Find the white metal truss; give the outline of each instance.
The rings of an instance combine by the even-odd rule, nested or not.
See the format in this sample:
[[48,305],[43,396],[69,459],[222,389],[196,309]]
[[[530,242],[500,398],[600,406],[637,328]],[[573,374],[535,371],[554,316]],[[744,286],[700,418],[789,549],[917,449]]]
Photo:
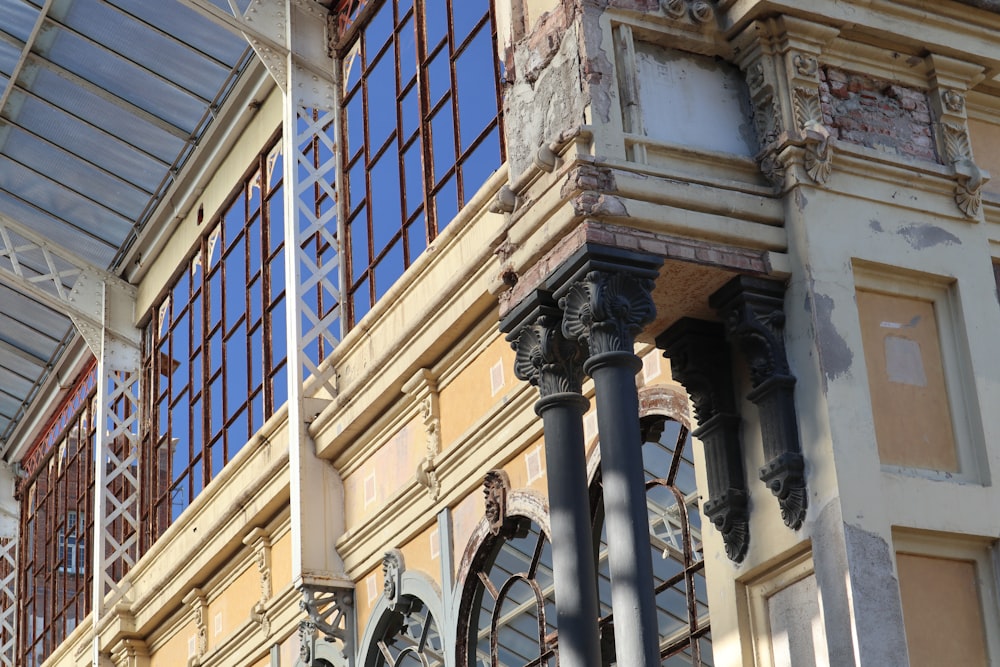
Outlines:
[[[43,304],[70,317],[95,355],[100,353],[102,334],[106,329],[116,339],[137,348],[139,337],[138,331],[132,326],[134,294],[134,288],[108,272],[95,266],[37,234],[25,225],[0,214],[0,280]],[[104,316],[104,289],[113,291],[111,320]]]
[[0,667],[15,667],[15,650],[17,630],[17,557],[19,541],[16,527],[13,535],[0,537]]
[[121,595],[120,579],[136,561],[138,540],[138,471],[137,466],[139,431],[139,332],[134,326],[135,287],[43,238],[25,225],[0,215],[0,279],[42,303],[69,316],[98,361],[98,441],[96,445],[94,511],[95,516],[93,611],[95,623],[101,619],[109,592],[114,600]]

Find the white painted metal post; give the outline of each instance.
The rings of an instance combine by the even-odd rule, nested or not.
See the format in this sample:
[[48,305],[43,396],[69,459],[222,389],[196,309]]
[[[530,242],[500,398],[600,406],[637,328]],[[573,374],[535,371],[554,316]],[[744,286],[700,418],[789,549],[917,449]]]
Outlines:
[[17,477],[12,466],[0,464],[0,667],[14,667],[17,632],[17,604],[18,600],[17,571],[19,540],[19,505],[14,497],[14,493]]

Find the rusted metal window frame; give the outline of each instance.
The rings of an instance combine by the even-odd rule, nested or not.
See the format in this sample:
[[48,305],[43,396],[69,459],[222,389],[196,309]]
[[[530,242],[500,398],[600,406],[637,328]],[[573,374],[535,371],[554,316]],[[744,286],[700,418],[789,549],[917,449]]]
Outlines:
[[[178,510],[183,511],[287,399],[287,341],[284,335],[286,299],[284,257],[281,130],[271,136],[212,220],[154,304],[143,332],[142,371],[144,406],[140,521],[144,528],[139,551],[144,554],[174,520],[174,494],[187,493]],[[187,415],[176,423],[187,426],[187,456],[183,471],[173,469],[173,453],[169,444],[174,435],[175,413],[182,409]],[[163,365],[177,359],[177,353],[186,355],[186,385],[175,388]],[[230,376],[241,367],[244,387],[229,385],[240,380]],[[172,351],[174,341],[187,342],[187,350]],[[242,306],[230,314],[228,305],[242,299]],[[213,318],[211,303],[217,299],[219,313]],[[185,334],[175,337],[177,326],[187,326]],[[201,331],[196,342],[193,314]],[[166,446],[166,458],[161,462],[160,450]],[[186,294],[178,292],[178,286],[187,285]],[[254,233],[255,245],[246,241]],[[221,410],[212,406],[217,401],[222,403]],[[229,290],[238,289],[235,298]]]
[[[455,212],[460,211],[470,196],[483,183],[465,183],[464,168],[495,131],[499,149],[496,168],[506,160],[503,120],[502,64],[497,56],[497,27],[493,0],[390,0],[363,2],[346,0],[338,5],[338,21],[345,44],[341,45],[341,59],[345,64],[343,98],[341,104],[341,138],[345,209],[345,285],[347,326],[354,326],[396,280],[384,285],[376,277],[376,269],[400,246],[403,273],[449,222],[451,217],[438,215],[437,201],[455,181]],[[497,113],[463,150],[456,63],[483,30],[488,30],[492,48],[493,76]],[[372,146],[368,76],[385,58],[392,58],[395,83],[395,124],[381,146]],[[454,151],[442,173],[435,173],[434,143],[432,122],[449,105],[453,121],[452,136],[444,140]],[[373,183],[372,168],[382,159],[391,159],[395,153],[399,160],[398,192],[378,192],[378,183]],[[483,1],[486,10],[465,35],[455,35],[453,3]],[[444,2],[448,27],[446,33],[436,45],[427,44],[426,2]],[[407,171],[404,155],[416,145],[419,149],[422,169],[419,204],[407,202]],[[438,100],[431,100],[428,68],[437,56],[448,56],[449,88]],[[399,50],[401,29],[414,30],[415,72],[408,81],[402,83]],[[374,198],[399,195],[401,217],[399,221],[373,220]],[[381,11],[392,11],[392,28],[385,42],[369,46],[367,29]],[[350,107],[359,96],[364,124],[362,146],[349,145],[351,125]],[[416,94],[420,123],[411,130],[404,119],[403,104],[410,93]],[[364,233],[366,263],[362,268],[355,260],[355,234]],[[363,189],[364,199],[351,200],[351,171],[363,171],[365,184],[354,184],[354,190]],[[391,225],[392,234],[381,248],[375,249],[376,226]],[[411,252],[411,230],[423,223],[423,240],[418,252]],[[358,67],[357,81],[348,88],[350,67]],[[357,307],[356,300],[362,290],[367,290],[363,307]],[[400,15],[401,1],[409,5]],[[356,56],[349,55],[356,48]]]
[[[673,447],[670,464],[666,477],[652,477],[647,467],[646,494],[658,487],[666,488],[675,497],[681,531],[681,558],[670,553],[663,556],[680,564],[680,571],[655,585],[654,592],[656,596],[679,584],[683,584],[686,603],[686,629],[670,638],[660,637],[660,658],[664,661],[687,650],[693,667],[714,664],[702,661],[701,642],[706,639],[710,642],[711,622],[698,613],[698,606],[696,578],[704,575],[704,559],[695,545],[688,508],[693,503],[676,484],[677,476],[682,464],[687,463],[694,472],[693,462],[689,460],[693,446],[688,425],[668,415],[656,413],[642,415],[643,444],[652,445],[658,440],[666,422],[677,423],[678,431]],[[600,568],[600,542],[602,538],[603,511],[601,478],[598,470],[591,488],[592,510],[594,522],[595,553]],[[605,646],[613,645],[611,638],[613,615],[610,611],[602,616],[599,623]],[[601,599],[601,606],[610,610],[610,600]],[[707,600],[701,602],[707,607]]]
[[[21,505],[18,586],[18,634],[16,652],[18,663],[30,667],[39,666],[91,611],[93,576],[92,554],[94,529],[93,521],[94,465],[97,419],[97,364],[92,361],[74,384],[73,389],[24,460],[26,477],[18,482],[17,497]],[[72,535],[85,557],[72,572],[65,567],[66,555],[59,557],[59,537],[67,538],[67,518],[72,511],[78,517]],[[76,441],[70,444],[69,437],[75,433]]]

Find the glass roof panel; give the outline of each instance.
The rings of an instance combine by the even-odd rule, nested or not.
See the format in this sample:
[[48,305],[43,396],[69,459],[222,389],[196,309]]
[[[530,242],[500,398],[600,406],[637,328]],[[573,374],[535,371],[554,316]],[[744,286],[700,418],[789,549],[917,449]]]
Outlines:
[[62,109],[70,109],[75,115],[115,136],[120,137],[143,150],[170,164],[184,145],[184,141],[168,134],[122,108],[94,94],[79,87],[47,70],[40,70],[32,88],[35,95],[40,96]]
[[[77,256],[98,266],[108,266],[118,247],[101,241],[72,227],[64,222],[58,221],[40,209],[19,201],[0,191],[0,213],[29,227],[62,248],[72,248]],[[6,303],[0,298],[0,304]]]
[[142,66],[155,71],[174,82],[182,83],[184,87],[206,100],[211,100],[218,91],[218,82],[232,66],[207,57],[171,36],[147,24],[141,23],[127,14],[99,0],[76,0],[65,17],[65,23],[88,37],[129,58]]
[[24,2],[15,0],[0,0],[0,14],[3,18],[2,25],[4,30],[22,41],[26,40],[37,20],[40,8]]
[[7,79],[16,65],[21,53],[15,46],[5,41],[0,40],[0,70]]
[[[145,110],[179,128],[189,133],[193,133],[204,112],[204,104],[121,57],[63,29],[57,29],[46,54],[48,60],[108,92],[112,95]],[[32,89],[44,96],[46,92],[35,84]]]
[[39,136],[71,153],[82,156],[98,167],[117,174],[126,181],[151,194],[159,184],[167,164],[129,144],[114,135],[105,133],[77,118],[36,98],[31,98],[17,92],[12,97],[21,99],[22,109],[18,116],[19,125],[29,132]]
[[4,143],[4,153],[14,160],[57,181],[70,189],[86,194],[104,206],[133,219],[140,214],[150,196],[118,178],[89,164],[19,129],[14,129]]
[[128,220],[114,214],[82,196],[73,192],[41,174],[34,172],[4,156],[0,156],[0,189],[25,202],[39,207],[93,235],[117,245],[125,236],[130,228]]
[[[173,0],[53,0],[43,23],[38,20],[45,0],[0,0],[0,95],[5,102],[0,112],[0,214],[98,267],[114,267],[121,261],[131,238],[142,228],[216,113],[217,108],[253,55],[244,39]],[[17,280],[0,275],[0,451],[7,448],[17,421],[73,335],[72,323],[61,309],[54,310],[17,291]],[[44,256],[27,254],[20,258],[26,279],[48,270]],[[229,0],[212,0],[228,12]],[[10,261],[0,258],[0,269],[10,269]],[[30,53],[22,59],[25,44],[30,42]],[[22,382],[7,382],[8,376],[22,378]],[[244,11],[250,0],[237,0]],[[20,66],[15,83],[9,75]],[[73,276],[62,280],[68,288]]]
[[214,58],[223,62],[234,64],[239,61],[247,45],[245,40],[205,20],[202,16],[173,0],[162,0],[155,2],[148,0],[111,0],[106,3],[117,7],[142,20],[157,26]]

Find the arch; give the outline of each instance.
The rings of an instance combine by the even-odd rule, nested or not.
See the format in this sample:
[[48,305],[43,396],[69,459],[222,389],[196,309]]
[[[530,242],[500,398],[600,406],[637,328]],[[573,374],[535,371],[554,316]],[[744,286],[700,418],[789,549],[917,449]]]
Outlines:
[[[516,667],[513,656],[526,649],[533,658],[542,658],[540,665],[555,665],[554,623],[555,619],[554,594],[551,578],[551,551],[547,501],[532,491],[510,491],[507,486],[506,494],[500,501],[499,514],[488,498],[486,516],[480,521],[469,540],[461,561],[456,589],[456,664],[463,667],[478,663],[474,655],[489,656],[489,664]],[[516,647],[507,640],[515,635],[529,638]],[[487,613],[490,617],[487,628],[483,615]],[[489,639],[488,649],[484,642],[486,635]],[[519,630],[512,630],[516,622]]]
[[[384,592],[379,597],[371,612],[359,649],[358,658],[356,664],[360,667],[375,667],[381,654],[378,644],[408,613],[421,609],[426,610],[426,615],[437,625],[439,637],[443,637],[441,625],[446,617],[439,587],[429,576],[422,572],[404,571],[401,576],[401,589],[398,595],[399,602],[391,601]],[[443,657],[439,662],[423,664],[436,665],[450,664]],[[443,652],[447,653],[454,647],[442,646]]]

